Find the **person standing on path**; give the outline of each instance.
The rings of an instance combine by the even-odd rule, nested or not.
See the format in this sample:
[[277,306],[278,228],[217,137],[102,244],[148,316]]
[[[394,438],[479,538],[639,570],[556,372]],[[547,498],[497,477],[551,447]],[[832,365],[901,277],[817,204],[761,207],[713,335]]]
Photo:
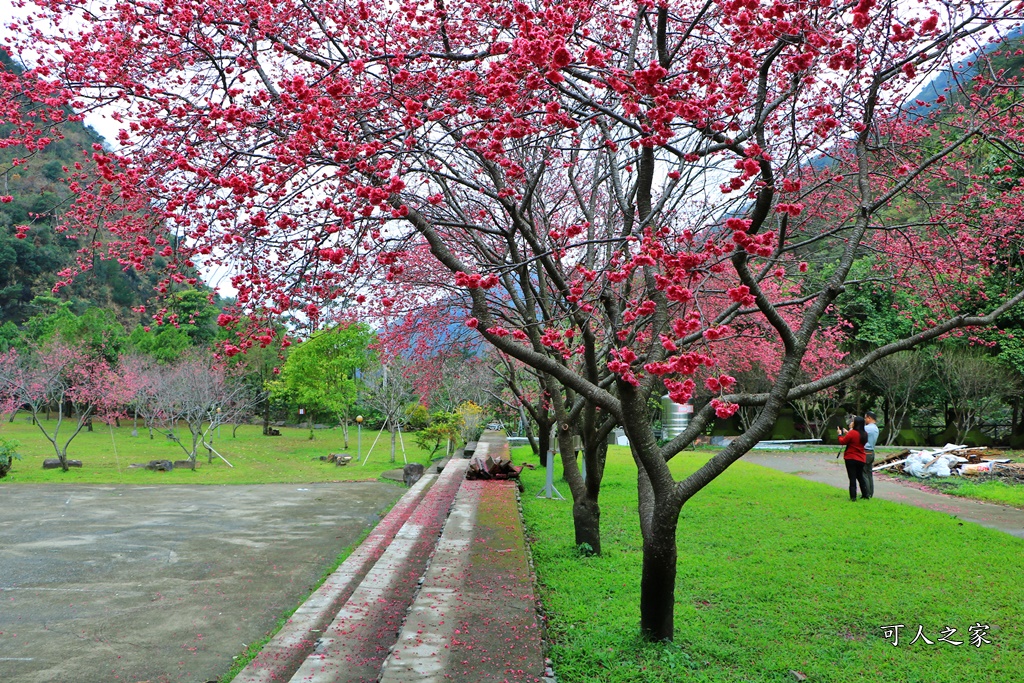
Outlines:
[[844,454],[844,460],[849,480],[850,502],[856,502],[858,482],[861,487],[861,494],[863,498],[868,498],[862,479],[862,475],[866,456],[864,446],[867,442],[867,435],[865,431],[865,421],[863,417],[858,416],[853,418],[848,430],[837,429],[839,443],[846,446]]
[[873,497],[874,493],[873,471],[872,470],[875,457],[875,447],[879,434],[879,430],[876,423],[876,415],[871,411],[867,411],[864,416],[864,430],[867,436],[867,440],[864,447],[865,451],[865,462],[860,480],[862,493],[864,497],[869,499]]

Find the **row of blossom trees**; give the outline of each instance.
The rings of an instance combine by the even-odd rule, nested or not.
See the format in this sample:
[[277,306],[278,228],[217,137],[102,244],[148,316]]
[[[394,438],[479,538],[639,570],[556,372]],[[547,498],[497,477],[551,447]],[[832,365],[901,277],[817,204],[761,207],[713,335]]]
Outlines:
[[[258,398],[246,383],[228,373],[224,365],[208,353],[193,352],[170,364],[160,364],[140,356],[129,356],[112,366],[105,358],[89,353],[87,349],[56,336],[38,348],[25,351],[11,349],[0,357],[0,407],[6,414],[28,409],[35,424],[51,445],[63,470],[68,470],[68,448],[77,435],[95,420],[110,423],[129,415],[141,416],[152,437],[155,430],[161,432],[180,445],[190,462],[194,464],[200,447],[206,447],[211,457],[215,453],[212,436],[217,426],[245,419],[251,414]],[[179,435],[179,425],[187,426],[190,438],[184,441]]]

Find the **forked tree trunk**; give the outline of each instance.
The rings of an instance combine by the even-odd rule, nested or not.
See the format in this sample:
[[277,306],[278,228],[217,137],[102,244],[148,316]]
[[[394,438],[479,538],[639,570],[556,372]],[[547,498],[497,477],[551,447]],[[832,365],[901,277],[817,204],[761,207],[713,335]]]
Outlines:
[[583,451],[581,456],[585,466],[586,474],[581,495],[574,495],[574,523],[577,548],[582,548],[584,543],[590,547],[595,555],[601,554],[600,517],[599,495],[607,454],[607,437],[603,429],[595,429],[583,435]]

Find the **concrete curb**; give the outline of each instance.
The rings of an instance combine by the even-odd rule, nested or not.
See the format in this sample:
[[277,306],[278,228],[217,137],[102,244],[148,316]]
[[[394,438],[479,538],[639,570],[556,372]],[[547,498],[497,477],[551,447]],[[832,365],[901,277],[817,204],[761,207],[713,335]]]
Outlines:
[[414,597],[418,582],[435,547],[469,463],[462,460],[450,463],[440,475],[386,549],[339,610],[315,646],[295,672],[290,681],[308,683],[333,683],[377,680],[384,657],[398,635],[401,619]]
[[[535,579],[530,565],[515,481],[463,481],[428,569],[392,652],[383,664],[380,683],[537,683],[547,680],[542,633],[536,602]],[[487,432],[477,445],[474,457],[508,455],[504,437]]]
[[480,498],[480,488],[467,489],[464,482],[460,488],[418,595],[413,603],[397,643],[384,663],[380,683],[412,683],[442,680],[448,660],[449,647],[456,625],[455,619],[448,616],[454,608],[458,589],[464,579],[465,566],[469,555],[469,546],[473,538],[476,513]]
[[360,582],[380,558],[424,497],[437,477],[427,474],[404,494],[360,545],[296,611],[289,620],[261,651],[233,680],[237,683],[268,683],[288,680],[312,651],[318,638],[353,593]]

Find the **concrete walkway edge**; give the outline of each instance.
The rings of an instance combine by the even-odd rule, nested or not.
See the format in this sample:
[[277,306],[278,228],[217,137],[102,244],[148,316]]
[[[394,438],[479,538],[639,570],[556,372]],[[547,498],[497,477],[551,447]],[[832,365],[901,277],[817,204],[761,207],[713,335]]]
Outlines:
[[416,578],[422,576],[449,514],[453,500],[464,477],[468,462],[460,459],[449,463],[383,553],[325,629],[314,649],[301,664],[290,680],[297,683],[351,683],[355,681],[376,681],[387,650],[398,636],[399,624],[392,621],[404,615],[415,594]]
[[455,620],[447,616],[454,608],[454,602],[469,553],[480,496],[479,489],[469,489],[463,484],[456,496],[454,504],[425,576],[423,584],[412,605],[397,643],[390,656],[384,662],[381,683],[412,683],[438,680],[443,673],[448,659],[450,641],[456,626]]
[[276,635],[263,647],[261,651],[233,680],[239,683],[268,683],[288,680],[313,649],[320,634],[334,618],[362,580],[388,547],[436,479],[436,475],[427,474],[404,494],[359,546],[297,610]]
[[[239,683],[301,682],[306,683],[536,683],[553,680],[545,658],[542,623],[516,483],[512,481],[466,481],[465,476],[470,460],[453,458],[436,478],[429,474],[406,494],[366,540],[319,591],[312,596],[235,681]],[[508,442],[501,432],[486,432],[478,443],[476,456],[508,457]]]
[[[405,620],[399,638],[383,666],[380,683],[533,683],[550,680],[536,595],[536,579],[531,566],[516,481],[463,481],[419,591]],[[489,431],[480,439],[475,456],[508,457],[508,443],[503,434]]]

